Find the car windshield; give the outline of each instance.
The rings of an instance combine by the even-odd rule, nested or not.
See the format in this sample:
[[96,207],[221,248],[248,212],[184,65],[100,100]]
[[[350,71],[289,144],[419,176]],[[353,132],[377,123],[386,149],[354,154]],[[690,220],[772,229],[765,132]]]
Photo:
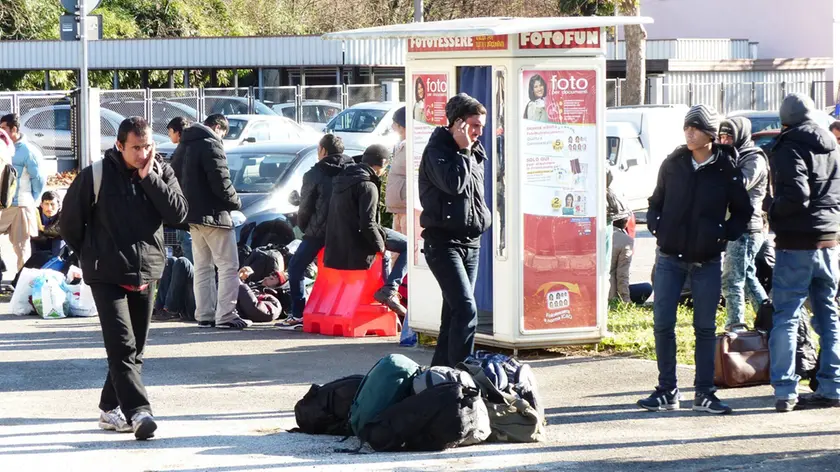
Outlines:
[[620,141],[620,138],[616,137],[607,137],[607,158],[610,165],[616,165],[618,160],[618,153]]
[[287,169],[296,158],[296,154],[262,153],[232,153],[227,156],[228,164],[234,188],[240,193],[267,193],[277,184]]
[[370,133],[374,131],[379,122],[380,122],[387,112],[386,110],[360,109],[347,109],[342,112],[331,121],[327,127],[329,131],[336,132]]
[[238,119],[228,119],[229,129],[227,134],[224,139],[229,140],[238,140],[247,125],[247,121]]

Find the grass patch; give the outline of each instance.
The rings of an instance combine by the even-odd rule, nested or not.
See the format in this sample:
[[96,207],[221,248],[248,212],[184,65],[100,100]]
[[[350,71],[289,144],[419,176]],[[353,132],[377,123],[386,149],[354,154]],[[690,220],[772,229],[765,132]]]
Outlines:
[[[655,343],[653,329],[653,306],[640,306],[620,302],[611,304],[608,319],[608,329],[610,333],[598,346],[598,350],[616,353],[624,353],[648,359],[655,359]],[[679,363],[693,365],[695,340],[693,325],[693,309],[680,304],[677,311],[676,335],[677,347],[677,359]],[[726,313],[724,308],[718,307],[716,319],[717,332],[722,332],[726,322]],[[748,304],[746,316],[747,323],[751,326],[755,316],[754,312]]]

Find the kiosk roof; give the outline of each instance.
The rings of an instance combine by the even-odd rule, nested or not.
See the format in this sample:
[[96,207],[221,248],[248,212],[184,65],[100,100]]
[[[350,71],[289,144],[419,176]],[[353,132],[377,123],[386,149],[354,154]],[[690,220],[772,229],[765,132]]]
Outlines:
[[400,24],[326,33],[321,38],[329,40],[347,40],[449,36],[450,37],[467,37],[516,34],[537,31],[568,30],[572,29],[654,23],[651,17],[631,16],[588,16],[586,17],[544,17],[534,18],[512,17],[497,17],[469,18],[441,21]]

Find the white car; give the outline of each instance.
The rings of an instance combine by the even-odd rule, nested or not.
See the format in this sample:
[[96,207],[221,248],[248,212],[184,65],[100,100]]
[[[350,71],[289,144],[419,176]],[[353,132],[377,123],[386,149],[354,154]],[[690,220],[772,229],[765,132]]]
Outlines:
[[[300,123],[316,131],[323,131],[326,124],[342,110],[342,104],[323,100],[304,100],[302,103],[302,115]],[[286,103],[273,104],[271,108],[280,115],[296,121],[296,109],[294,101]]]
[[399,135],[392,130],[393,113],[406,104],[398,102],[368,102],[358,104],[345,109],[329,122],[326,127],[325,132],[334,134],[342,138],[346,145],[362,148],[375,144],[381,144],[390,149],[397,145],[399,141]]
[[[271,115],[228,115],[229,130],[223,141],[226,150],[242,145],[272,141],[277,142],[309,142],[316,145],[323,134],[302,126],[290,119],[283,117]],[[165,157],[172,153],[177,145],[170,143],[158,146],[158,151]]]

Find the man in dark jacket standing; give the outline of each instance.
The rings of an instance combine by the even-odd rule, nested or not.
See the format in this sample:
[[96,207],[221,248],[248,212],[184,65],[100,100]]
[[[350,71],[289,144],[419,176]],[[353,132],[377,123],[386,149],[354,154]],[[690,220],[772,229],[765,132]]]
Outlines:
[[[775,195],[769,212],[771,230],[776,234],[776,264],[773,274],[774,307],[773,326],[770,336],[771,380],[775,393],[777,412],[792,411],[798,403],[810,407],[840,407],[840,325],[835,297],[839,278],[837,236],[840,229],[840,176],[838,144],[830,132],[821,128],[815,121],[815,106],[810,98],[801,94],[789,94],[783,102],[780,111],[783,130],[772,150],[772,164]],[[817,377],[820,385],[814,395],[798,397],[797,388],[800,378],[795,371],[798,326],[803,304],[809,295],[813,311],[813,325],[820,338],[821,359]]]
[[750,120],[741,116],[722,121],[719,133],[720,143],[735,147],[738,152],[736,166],[740,172],[743,183],[749,194],[753,210],[746,232],[738,239],[727,244],[723,272],[722,282],[728,318],[727,331],[734,325],[745,323],[745,295],[752,299],[754,310],[758,310],[760,306],[770,302],[766,293],[756,275],[755,258],[765,239],[762,206],[767,193],[769,174],[767,158],[763,150],[755,146],[751,133],[752,126]]
[[[172,169],[156,155],[150,126],[143,118],[133,117],[123,121],[118,129],[117,150],[108,150],[103,161],[83,170],[68,189],[61,218],[60,232],[63,239],[80,256],[85,282],[90,285],[98,312],[108,359],[109,371],[101,394],[99,426],[103,429],[134,433],[137,439],[149,439],[157,428],[141,376],[143,357],[153,306],[156,282],[161,276],[165,262],[162,223],[180,224],[187,215],[187,204]],[[95,177],[94,166],[99,166],[101,180]],[[102,186],[95,190],[96,181]]]
[[387,251],[400,253],[392,268],[385,276],[386,282],[374,295],[375,299],[399,315],[405,317],[406,311],[399,300],[398,289],[407,272],[407,240],[405,236],[391,229],[384,228],[380,225],[379,208],[381,177],[384,173],[390,153],[384,146],[375,144],[365,149],[360,163],[347,168],[333,180],[333,188],[328,219],[324,263],[326,267],[341,270],[369,270],[377,253]]
[[716,414],[730,414],[731,408],[717,398],[714,388],[716,312],[721,294],[721,256],[727,241],[736,241],[744,234],[753,211],[741,174],[736,166],[737,152],[733,147],[713,143],[718,135],[719,119],[716,111],[701,104],[690,108],[684,122],[686,145],[679,147],[662,162],[653,196],[649,197],[648,227],[657,239],[657,256],[654,281],[654,333],[660,382],[651,396],[636,403],[641,407],[652,411],[673,410],[679,408],[679,393],[676,374],[677,363],[675,330],[678,304],[686,278],[690,276],[694,305],[695,359],[696,364],[694,410]]
[[[240,210],[241,203],[232,182],[224,149],[223,139],[229,128],[227,120],[222,114],[208,116],[203,124],[194,124],[183,131],[180,146],[183,153],[176,165],[176,172],[190,207],[186,222],[189,223],[195,267],[194,288],[196,303],[196,317],[199,327],[216,327],[222,329],[242,329],[251,325],[250,321],[242,319],[236,311],[239,283],[238,271],[239,266],[234,223],[230,212]],[[218,269],[218,289],[216,282],[216,269]]]
[[474,288],[478,273],[480,235],[491,226],[491,216],[484,199],[484,162],[487,154],[478,139],[483,133],[486,120],[486,109],[480,102],[466,94],[459,94],[449,100],[445,108],[449,127],[440,127],[434,130],[422,155],[418,178],[420,199],[423,209],[420,220],[423,232],[425,260],[440,286],[443,299],[440,331],[431,365],[453,367],[473,352],[477,321],[477,309],[474,296]]
[[342,139],[332,134],[327,134],[321,138],[318,147],[318,162],[303,177],[298,214],[298,226],[304,233],[304,237],[289,263],[288,272],[292,302],[292,312],[289,317],[277,325],[284,329],[301,329],[306,299],[304,274],[308,265],[313,262],[324,247],[327,230],[327,224],[333,185],[333,178],[350,165],[354,164],[353,159],[344,155],[344,145]]

